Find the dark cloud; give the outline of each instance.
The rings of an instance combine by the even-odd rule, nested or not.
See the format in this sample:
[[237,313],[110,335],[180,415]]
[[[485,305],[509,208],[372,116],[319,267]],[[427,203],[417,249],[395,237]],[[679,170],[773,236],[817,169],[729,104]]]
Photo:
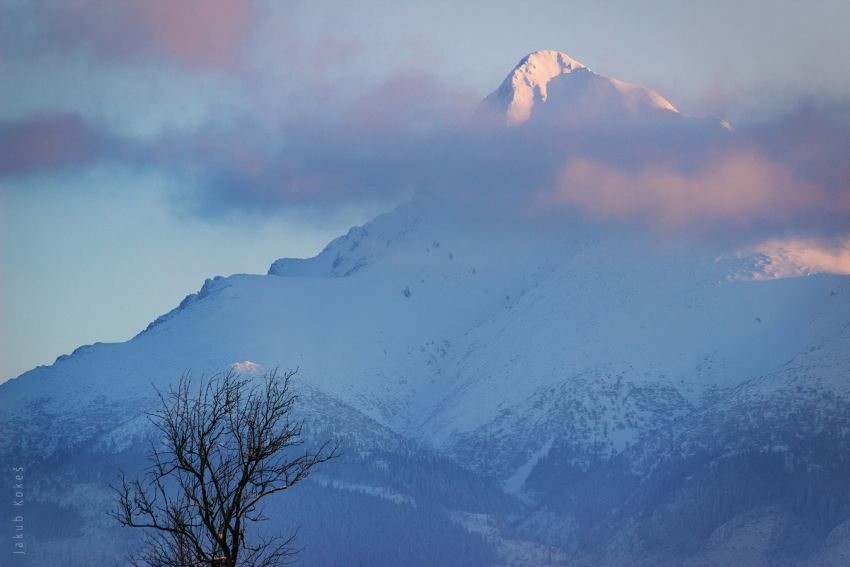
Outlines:
[[74,115],[48,115],[30,117],[19,120],[0,122],[0,178],[26,175],[85,166],[101,160],[125,158],[129,155],[129,143],[114,137]]
[[780,120],[741,127],[733,133],[712,122],[683,119],[677,123],[626,128],[587,128],[567,130],[542,126],[510,128],[471,125],[445,128],[458,114],[448,92],[414,82],[408,89],[394,90],[381,83],[370,97],[356,98],[347,109],[337,110],[345,117],[330,124],[319,117],[304,116],[273,125],[257,123],[258,117],[247,117],[224,128],[208,127],[189,133],[165,135],[145,143],[116,138],[74,117],[63,116],[0,124],[0,142],[7,150],[0,159],[0,175],[17,175],[110,160],[168,170],[195,184],[194,207],[199,214],[219,215],[233,209],[266,210],[302,206],[331,208],[365,201],[394,202],[421,190],[467,206],[545,216],[578,211],[591,218],[644,225],[661,230],[797,232],[827,235],[846,232],[850,222],[850,131],[846,104],[806,104]]

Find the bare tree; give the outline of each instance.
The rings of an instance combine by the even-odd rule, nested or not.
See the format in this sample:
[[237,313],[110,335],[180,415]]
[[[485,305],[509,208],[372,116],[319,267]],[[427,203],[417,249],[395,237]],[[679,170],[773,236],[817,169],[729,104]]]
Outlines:
[[308,476],[314,467],[338,455],[338,446],[327,442],[314,452],[301,451],[293,455],[292,448],[302,444],[302,421],[292,420],[291,411],[298,397],[290,390],[295,371],[271,372],[259,383],[244,379],[231,370],[195,385],[187,372],[167,393],[158,392],[160,408],[147,416],[160,434],[160,440],[152,445],[150,455],[151,465],[143,479],[128,481],[122,471],[119,486],[113,488],[118,494],[117,510],[112,514],[122,525],[146,529],[143,550],[133,559],[134,564],[155,567],[272,567],[283,564],[295,551],[292,546],[295,535],[265,539],[246,537],[247,525],[266,519],[260,507],[263,499],[275,493],[287,490]]

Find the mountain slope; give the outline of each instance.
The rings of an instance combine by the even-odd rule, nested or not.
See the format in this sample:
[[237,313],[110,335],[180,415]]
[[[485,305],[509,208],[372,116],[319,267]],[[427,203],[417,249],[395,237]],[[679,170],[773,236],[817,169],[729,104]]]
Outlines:
[[[294,496],[277,501],[274,529],[291,529],[294,515],[304,527],[305,565],[364,561],[376,565],[698,565],[745,561],[755,565],[842,565],[850,520],[847,454],[850,423],[850,278],[834,276],[774,279],[755,258],[739,258],[728,249],[570,218],[568,222],[534,222],[421,194],[408,203],[335,240],[313,259],[277,259],[266,274],[214,278],[127,343],[88,345],[0,386],[0,456],[26,467],[33,527],[31,565],[104,565],[136,540],[105,520],[111,497],[107,487],[119,468],[140,470],[150,428],[143,413],[155,404],[154,387],[164,389],[187,370],[204,375],[234,367],[253,377],[272,367],[299,368],[300,414],[308,423],[308,443],[341,438],[346,457],[329,464]],[[562,53],[540,52],[527,56],[479,110],[516,130],[542,123],[565,129],[610,122],[621,124],[687,119],[656,93],[597,75]]]
[[[493,487],[476,497],[466,488],[467,512],[509,510],[515,493],[532,513],[519,524],[519,539],[562,548],[571,540],[593,547],[627,532],[645,542],[651,536],[626,526],[635,516],[608,518],[610,534],[603,539],[567,527],[588,520],[568,514],[558,521],[546,515],[576,508],[569,485],[616,502],[618,492],[606,484],[589,486],[581,479],[594,471],[629,477],[622,501],[656,501],[640,494],[671,458],[691,462],[695,455],[729,452],[717,444],[717,431],[731,426],[726,439],[739,439],[744,453],[766,444],[756,432],[777,429],[771,416],[806,407],[825,412],[821,427],[836,427],[835,416],[848,409],[846,376],[850,311],[848,278],[823,276],[781,280],[741,280],[739,260],[716,261],[716,251],[660,245],[588,225],[550,231],[522,226],[509,231],[445,215],[437,208],[415,201],[339,239],[312,261],[275,261],[268,276],[233,276],[208,281],[200,292],[127,343],[86,347],[2,386],[0,402],[9,436],[4,453],[46,460],[73,447],[110,453],[138,446],[146,429],[138,408],[151,407],[151,381],[163,388],[187,369],[209,373],[248,360],[265,368],[298,366],[302,371],[303,414],[313,426],[315,440],[345,432],[346,443],[369,455],[329,473],[319,490],[361,492],[392,506],[433,500],[426,483],[399,485],[392,475],[375,475],[375,463],[438,458],[441,470],[456,462],[450,483],[469,473],[473,485]],[[785,416],[781,430],[807,431],[811,422]],[[680,445],[703,448],[671,457],[670,438]],[[734,425],[742,411],[753,420],[744,431]],[[657,530],[668,529],[668,516],[659,516]],[[624,508],[634,514],[649,513],[644,506]],[[833,410],[818,402],[831,395]],[[458,493],[444,502],[462,500]]]

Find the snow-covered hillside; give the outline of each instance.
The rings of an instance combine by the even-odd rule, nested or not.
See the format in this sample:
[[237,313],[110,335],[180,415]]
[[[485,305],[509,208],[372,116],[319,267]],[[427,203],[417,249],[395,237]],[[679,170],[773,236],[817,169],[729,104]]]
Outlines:
[[[275,367],[300,368],[301,411],[313,440],[341,437],[347,457],[326,466],[304,492],[278,504],[301,522],[305,564],[552,564],[624,565],[731,564],[739,546],[749,546],[747,564],[840,565],[846,559],[850,488],[839,482],[850,466],[850,277],[822,275],[776,280],[753,258],[738,258],[732,250],[588,222],[533,223],[472,213],[438,198],[420,196],[337,239],[313,259],[277,259],[266,274],[214,278],[127,343],[88,345],[0,386],[0,455],[29,469],[33,506],[45,527],[34,527],[33,565],[101,565],[129,540],[104,518],[110,502],[107,486],[119,466],[137,468],[148,428],[143,413],[154,402],[153,387],[165,388],[187,370],[208,374],[234,366],[250,376]],[[543,111],[603,102],[613,115],[679,114],[657,93],[596,75],[562,53],[541,51],[526,57],[484,105],[497,106],[511,125],[556,118]]]

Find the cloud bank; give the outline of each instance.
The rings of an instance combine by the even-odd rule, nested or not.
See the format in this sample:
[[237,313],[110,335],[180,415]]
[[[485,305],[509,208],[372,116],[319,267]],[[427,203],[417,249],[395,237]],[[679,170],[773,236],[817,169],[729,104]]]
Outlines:
[[[209,111],[193,127],[163,128],[150,137],[135,137],[93,114],[47,107],[0,121],[0,184],[22,176],[67,172],[105,162],[164,171],[195,190],[189,207],[197,214],[214,217],[235,210],[271,211],[303,207],[321,210],[364,202],[395,203],[423,190],[456,203],[498,213],[521,212],[524,218],[578,213],[601,222],[628,223],[663,232],[689,232],[706,237],[735,234],[752,241],[844,242],[850,222],[850,101],[805,100],[790,113],[754,124],[737,124],[734,133],[719,127],[717,121],[686,119],[625,125],[612,121],[571,121],[568,128],[542,122],[511,129],[469,121],[480,97],[455,78],[439,75],[439,62],[414,49],[377,73],[356,39],[302,22],[298,3],[210,2],[113,2],[91,1],[25,10],[26,32],[6,27],[5,51],[22,61],[82,57],[91,71],[92,90],[114,88],[96,83],[98,74],[118,66],[137,70],[136,80],[145,81],[152,72],[175,93],[189,76],[214,76],[226,88],[209,92],[190,91]],[[128,107],[125,112],[140,115],[179,99],[166,97],[143,109]],[[605,108],[585,108],[581,111],[605,116]],[[21,7],[5,21],[24,16]]]

